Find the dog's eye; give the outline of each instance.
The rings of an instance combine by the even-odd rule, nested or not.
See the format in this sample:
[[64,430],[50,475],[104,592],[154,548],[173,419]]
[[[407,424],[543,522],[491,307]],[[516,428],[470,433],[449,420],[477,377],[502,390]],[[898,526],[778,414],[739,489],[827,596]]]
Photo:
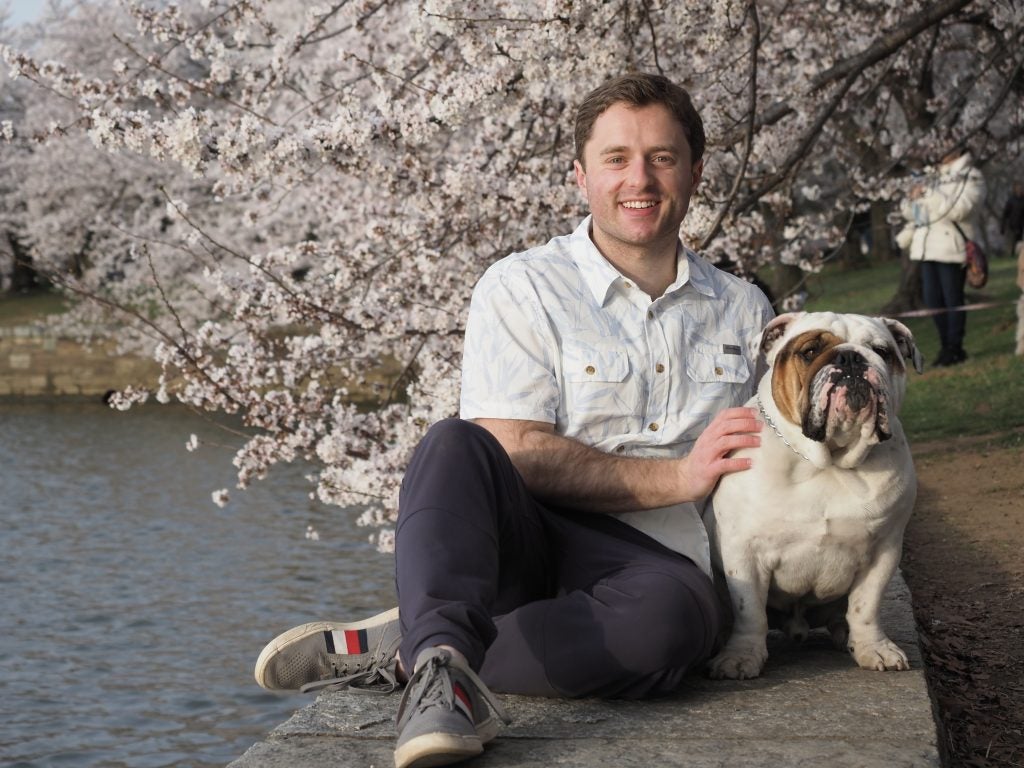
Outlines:
[[884,362],[889,363],[894,359],[893,351],[888,346],[883,346],[879,347],[874,347],[873,350]]
[[810,362],[820,353],[820,347],[817,345],[810,345],[800,350],[799,355],[805,362]]

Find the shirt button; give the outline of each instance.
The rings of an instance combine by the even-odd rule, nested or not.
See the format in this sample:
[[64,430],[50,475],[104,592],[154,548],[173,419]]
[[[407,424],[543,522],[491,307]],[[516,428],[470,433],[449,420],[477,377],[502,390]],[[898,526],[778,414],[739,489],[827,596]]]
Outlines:
[[719,376],[723,375],[724,371],[721,367],[716,367],[714,370],[715,374]]
[[647,316],[649,319],[653,319],[654,317],[654,312],[652,311],[648,311]]
[[663,373],[665,369],[664,365],[660,363],[658,363],[655,369],[657,373]]
[[596,369],[593,365],[589,365],[585,368],[585,372],[589,375],[593,375],[596,373]]
[[622,453],[626,450],[624,445],[620,445],[616,447],[615,451],[618,453]]
[[660,426],[656,423],[651,423],[648,427],[650,431],[658,431],[659,427]]

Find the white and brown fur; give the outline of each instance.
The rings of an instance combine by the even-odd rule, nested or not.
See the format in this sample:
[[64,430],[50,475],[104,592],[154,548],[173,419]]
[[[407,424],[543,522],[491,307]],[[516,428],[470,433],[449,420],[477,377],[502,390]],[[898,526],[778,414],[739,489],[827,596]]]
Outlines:
[[837,646],[848,649],[861,667],[880,670],[909,668],[906,654],[888,638],[878,622],[882,595],[900,560],[903,532],[916,497],[916,479],[908,445],[897,416],[905,391],[907,361],[920,372],[923,362],[909,329],[894,320],[830,313],[793,313],[777,317],[763,332],[761,351],[769,368],[749,405],[764,410],[760,447],[737,452],[752,457],[752,468],[723,477],[705,515],[717,577],[727,582],[735,623],[724,649],[708,665],[713,678],[747,678],[759,675],[767,658],[768,611],[784,616],[784,628],[793,637],[805,637],[810,626],[827,626]]

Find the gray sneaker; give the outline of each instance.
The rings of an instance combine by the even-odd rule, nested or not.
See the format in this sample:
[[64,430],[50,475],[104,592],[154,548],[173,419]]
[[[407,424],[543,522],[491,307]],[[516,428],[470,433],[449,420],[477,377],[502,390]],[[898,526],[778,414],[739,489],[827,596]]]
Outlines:
[[254,677],[260,686],[269,690],[311,692],[330,687],[350,687],[391,692],[400,686],[396,678],[397,653],[401,640],[398,607],[365,620],[351,623],[314,622],[298,626],[279,635],[263,649],[256,664]]
[[417,660],[417,669],[409,681],[399,707],[397,721],[399,734],[395,752],[395,768],[422,768],[449,764],[480,754],[484,744],[496,736],[499,728],[491,710],[507,724],[511,722],[493,695],[471,669],[444,649],[430,648],[421,652]]

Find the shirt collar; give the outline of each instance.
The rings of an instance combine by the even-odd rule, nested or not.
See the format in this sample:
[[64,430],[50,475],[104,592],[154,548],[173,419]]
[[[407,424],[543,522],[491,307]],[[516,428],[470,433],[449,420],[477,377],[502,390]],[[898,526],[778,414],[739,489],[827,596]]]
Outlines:
[[[570,237],[572,258],[579,269],[582,278],[598,304],[604,306],[614,282],[625,278],[600,252],[590,237],[589,230],[593,216],[588,215],[579,225]],[[677,253],[677,278],[665,291],[666,296],[681,290],[687,285],[692,286],[697,292],[709,296],[715,295],[711,265],[680,243]]]

